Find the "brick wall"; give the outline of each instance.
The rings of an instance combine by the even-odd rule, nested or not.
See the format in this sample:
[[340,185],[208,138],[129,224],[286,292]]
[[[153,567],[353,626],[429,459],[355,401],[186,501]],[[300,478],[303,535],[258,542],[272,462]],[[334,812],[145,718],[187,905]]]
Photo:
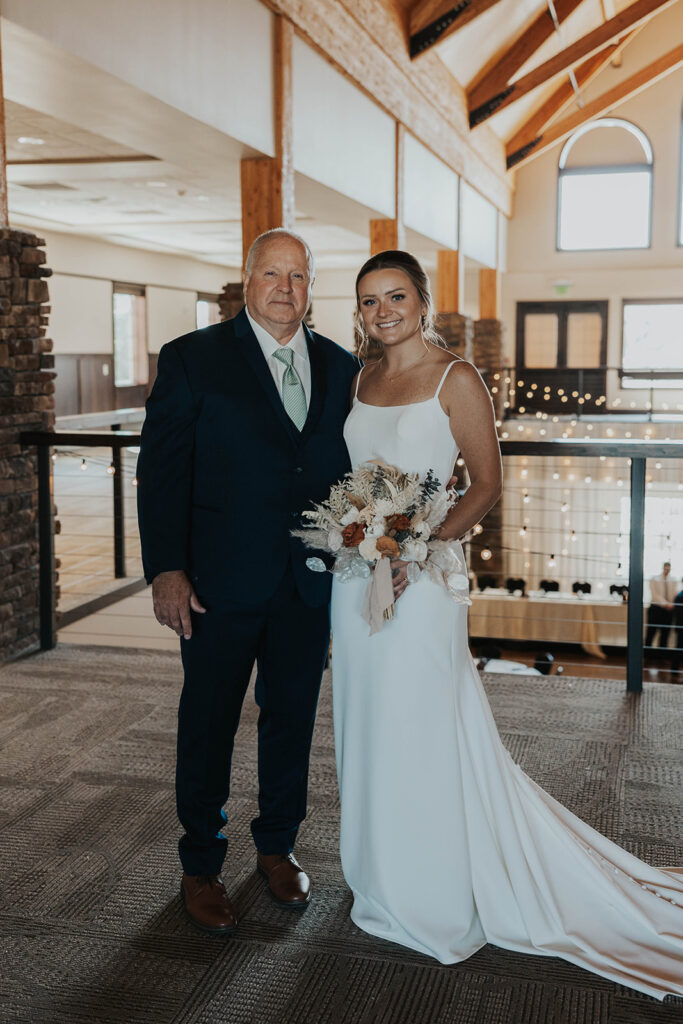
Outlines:
[[0,581],[0,661],[35,648],[39,640],[37,482],[37,460],[34,448],[21,448],[18,435],[25,430],[47,430],[54,428],[54,358],[51,354],[52,342],[45,337],[48,323],[48,289],[45,280],[52,273],[45,265],[44,241],[32,234],[10,229],[0,229]]

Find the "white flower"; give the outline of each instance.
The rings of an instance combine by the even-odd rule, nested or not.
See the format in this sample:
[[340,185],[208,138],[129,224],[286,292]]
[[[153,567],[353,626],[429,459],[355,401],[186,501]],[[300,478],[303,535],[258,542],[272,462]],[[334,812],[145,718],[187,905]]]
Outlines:
[[425,521],[424,521],[414,526],[413,529],[416,535],[425,541],[429,540],[431,534],[431,530],[429,524]]
[[366,536],[359,546],[358,551],[361,557],[368,561],[375,561],[380,557],[380,553],[377,551],[376,542],[376,537],[368,536]]
[[336,551],[340,550],[343,544],[343,540],[342,533],[336,529],[331,529],[328,534],[328,545],[331,551]]
[[469,590],[469,581],[467,576],[455,573],[450,573],[446,579],[447,587],[455,591]]
[[389,499],[383,498],[375,501],[374,506],[375,515],[383,517],[391,514],[395,511],[393,502]]
[[360,513],[358,509],[353,506],[342,517],[340,521],[342,526],[346,526],[359,520]]
[[401,546],[401,556],[404,561],[423,561],[427,558],[428,552],[427,544],[423,540],[415,539],[407,539]]

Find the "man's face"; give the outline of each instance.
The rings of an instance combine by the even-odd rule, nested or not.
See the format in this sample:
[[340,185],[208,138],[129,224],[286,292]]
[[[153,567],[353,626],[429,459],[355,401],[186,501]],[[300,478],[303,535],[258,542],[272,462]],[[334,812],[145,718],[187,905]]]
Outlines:
[[253,319],[279,340],[292,338],[310,305],[312,283],[305,249],[299,242],[286,236],[279,236],[265,244],[256,258],[250,274],[245,277],[245,297],[248,310]]
[[667,562],[666,564],[664,564],[662,572],[664,577],[668,576],[670,572],[670,566]]

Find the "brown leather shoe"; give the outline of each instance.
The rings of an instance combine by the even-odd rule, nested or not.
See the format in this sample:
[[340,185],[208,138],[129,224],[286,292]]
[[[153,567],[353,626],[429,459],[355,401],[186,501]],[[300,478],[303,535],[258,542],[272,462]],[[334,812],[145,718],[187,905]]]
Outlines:
[[260,873],[266,878],[271,895],[277,904],[283,908],[299,910],[304,909],[310,901],[311,896],[310,887],[310,880],[291,853],[287,855],[274,854],[269,856],[257,852],[257,866]]
[[183,874],[181,885],[181,894],[188,917],[197,928],[212,934],[230,934],[234,932],[237,924],[236,915],[220,876],[214,875],[194,875]]

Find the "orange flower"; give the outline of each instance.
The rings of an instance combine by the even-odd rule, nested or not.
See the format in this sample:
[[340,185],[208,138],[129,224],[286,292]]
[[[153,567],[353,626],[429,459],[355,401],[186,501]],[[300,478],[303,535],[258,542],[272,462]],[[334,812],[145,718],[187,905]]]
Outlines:
[[386,517],[387,528],[390,530],[404,531],[410,528],[410,520],[405,514],[393,514]]
[[346,547],[357,547],[363,540],[365,536],[365,530],[364,525],[358,522],[354,522],[346,526],[342,531],[343,545]]
[[400,552],[399,546],[394,538],[384,536],[377,539],[376,543],[376,547],[379,553],[384,557],[396,558]]

